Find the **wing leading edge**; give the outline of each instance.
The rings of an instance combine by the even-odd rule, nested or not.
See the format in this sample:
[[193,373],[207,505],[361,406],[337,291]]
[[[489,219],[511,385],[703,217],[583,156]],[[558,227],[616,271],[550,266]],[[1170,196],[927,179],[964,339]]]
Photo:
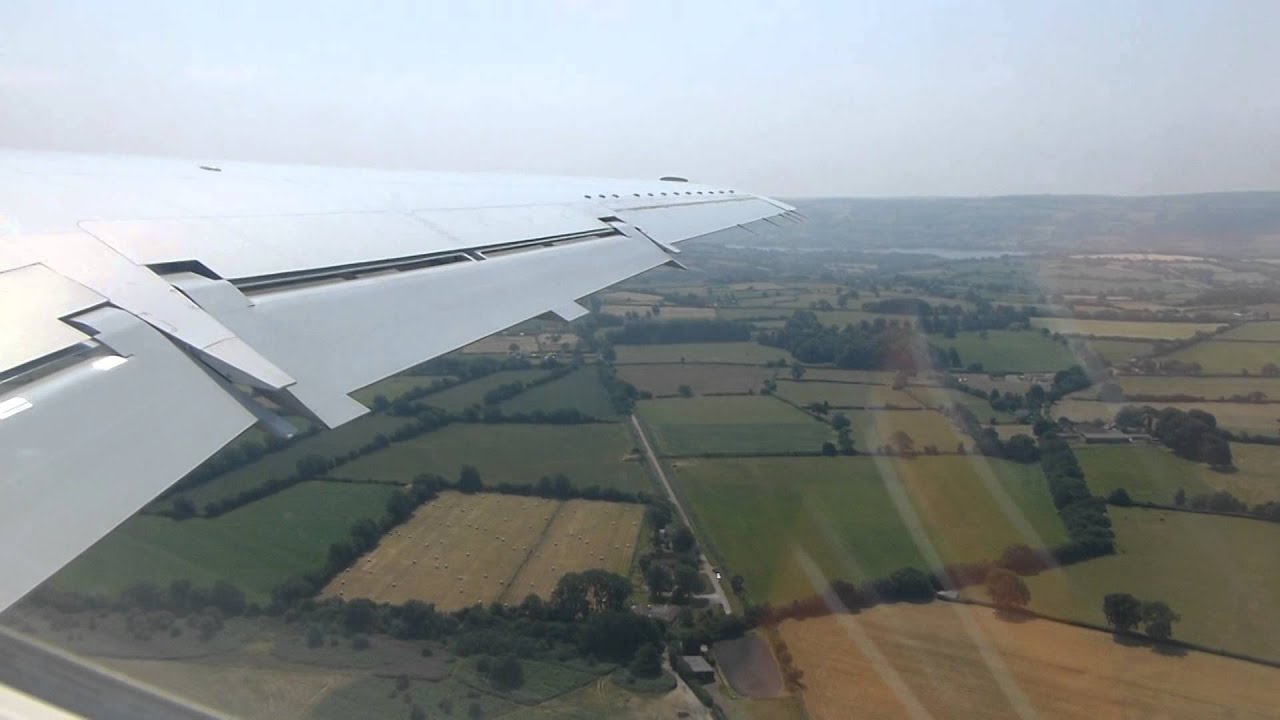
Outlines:
[[727,229],[796,216],[790,206],[751,194],[682,182],[477,176],[253,165],[206,166],[184,161],[0,152],[0,236],[0,338],[0,584],[0,610],[13,603],[254,422],[280,426],[271,405],[286,407],[332,428],[368,411],[349,392],[547,311],[570,319],[584,313],[577,299],[654,267],[673,262],[680,241]]

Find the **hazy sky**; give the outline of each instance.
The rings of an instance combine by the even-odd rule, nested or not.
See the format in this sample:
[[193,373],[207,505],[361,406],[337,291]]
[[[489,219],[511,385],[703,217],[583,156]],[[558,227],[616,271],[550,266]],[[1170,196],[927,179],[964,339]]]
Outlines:
[[262,2],[0,1],[0,144],[27,147],[451,170],[484,170],[647,177],[675,174],[786,196],[841,195],[922,195],[1092,192],[1133,194],[1280,187],[1280,2],[1120,2],[1114,1],[913,3],[565,0],[531,3]]

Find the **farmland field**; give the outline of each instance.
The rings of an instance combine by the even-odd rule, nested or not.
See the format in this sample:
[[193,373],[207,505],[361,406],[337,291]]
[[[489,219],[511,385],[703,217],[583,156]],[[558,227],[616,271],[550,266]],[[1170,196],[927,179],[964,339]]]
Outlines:
[[808,381],[798,382],[786,380],[778,380],[777,392],[779,396],[797,404],[803,405],[826,402],[837,408],[862,407],[882,407],[917,408],[921,406],[912,396],[901,390],[895,390],[888,386],[816,381]]
[[353,484],[307,481],[212,519],[197,518],[181,521],[143,514],[130,519],[56,574],[51,581],[57,589],[112,596],[135,584],[148,581],[164,589],[175,579],[190,579],[195,586],[208,586],[222,578],[239,585],[254,602],[269,599],[271,590],[287,579],[323,568],[330,543],[347,540],[350,528],[358,519],[380,517],[393,488],[382,485]]
[[1251,376],[1259,374],[1263,366],[1270,363],[1280,364],[1280,343],[1245,342],[1212,340],[1195,344],[1172,353],[1166,357],[1184,362],[1195,362],[1200,364],[1204,373],[1213,374],[1242,374],[1246,369]]
[[1157,340],[1163,339],[1168,340],[1188,339],[1195,336],[1197,332],[1211,333],[1224,326],[1219,323],[1194,323],[1096,320],[1065,318],[1032,318],[1032,326],[1048,328],[1051,332],[1069,335],[1078,335]]
[[764,381],[778,373],[778,369],[738,365],[688,364],[661,364],[622,365],[618,367],[618,377],[642,390],[658,396],[673,396],[678,394],[680,385],[688,385],[697,394],[743,393],[760,390]]
[[[870,384],[891,385],[897,373],[890,371],[862,370],[853,370],[819,367],[807,367],[803,379],[813,381],[844,382]],[[924,383],[924,376],[911,378],[911,384]],[[782,369],[783,377],[788,377],[786,369]]]
[[609,396],[600,380],[597,366],[587,366],[572,372],[565,376],[525,391],[500,405],[500,409],[505,413],[527,413],[539,410],[548,411],[563,409],[575,409],[593,418],[604,420],[616,419],[617,415]]
[[1173,657],[1117,643],[1107,634],[1043,620],[1008,622],[989,609],[934,602],[923,606],[905,604],[879,607],[854,615],[841,615],[783,623],[779,630],[804,677],[804,705],[814,720],[840,720],[851,717],[972,717],[991,718],[1048,717],[1087,720],[1104,717],[1195,719],[1209,717],[1274,718],[1276,669],[1199,652]]
[[1091,339],[1087,342],[1089,348],[1103,357],[1106,362],[1113,365],[1127,361],[1131,357],[1146,355],[1153,351],[1155,347],[1154,343],[1129,340],[1097,339]]
[[780,308],[769,306],[749,306],[745,307],[729,307],[716,309],[717,318],[724,320],[752,320],[785,319],[791,317],[794,312],[794,309]]
[[419,508],[411,519],[383,538],[382,542],[327,585],[322,595],[369,599],[400,604],[412,599],[432,602],[445,611],[500,600],[515,604],[532,592],[547,599],[559,578],[568,572],[597,568],[625,572],[629,567],[643,509],[640,505],[581,500],[559,501],[539,498],[491,494],[466,495],[449,492]]
[[998,436],[1001,440],[1006,441],[1019,434],[1026,435],[1030,437],[1034,437],[1032,425],[1010,424],[1001,424],[994,426]]
[[940,334],[928,336],[929,342],[945,349],[955,348],[960,356],[962,366],[967,367],[973,363],[981,363],[985,372],[1010,372],[1053,371],[1066,368],[1077,362],[1069,350],[1060,343],[1033,331],[988,331],[988,337],[984,340],[977,332],[960,332],[955,338],[949,339]]
[[265,455],[258,461],[223,474],[202,485],[173,495],[159,502],[163,507],[180,498],[188,499],[199,509],[207,503],[233,497],[242,491],[258,487],[268,480],[285,478],[295,473],[299,459],[312,455],[328,458],[344,454],[371,442],[380,434],[389,435],[395,430],[411,422],[412,418],[404,418],[372,413],[330,430],[323,430],[316,435],[299,440],[286,449]]
[[707,453],[734,453],[743,454],[800,451],[817,452],[825,441],[832,440],[834,435],[830,427],[777,399],[765,396],[720,396],[708,397],[644,400],[637,403],[637,413],[652,433],[658,452],[665,455],[693,455]]
[[1164,600],[1183,617],[1174,630],[1175,637],[1209,646],[1280,660],[1280,627],[1271,611],[1280,606],[1280,575],[1276,571],[1276,548],[1280,546],[1280,525],[1255,520],[1174,511],[1110,507],[1109,512],[1115,528],[1119,553],[1025,578],[1032,594],[1030,608],[1047,614],[1102,623],[1102,597],[1109,592],[1129,592],[1143,599]]
[[1223,332],[1218,337],[1222,339],[1237,340],[1272,341],[1280,342],[1280,321],[1271,321],[1269,322],[1250,322]]
[[[785,602],[819,591],[805,574],[800,556],[810,559],[822,575],[820,582],[836,578],[859,580],[883,576],[903,566],[930,567],[922,547],[933,547],[942,563],[990,559],[1010,544],[1051,545],[1066,538],[1038,468],[978,457],[952,457],[886,458],[771,458],[674,461],[676,481],[702,531],[731,572],[743,574],[753,601]],[[918,535],[910,527],[922,527]]]
[[959,390],[939,387],[933,388],[924,387],[910,389],[911,395],[920,400],[926,407],[941,408],[948,408],[953,405],[960,405],[969,409],[984,424],[988,423],[992,417],[999,423],[1012,422],[1015,418],[1011,413],[993,408],[989,401]]
[[[1280,402],[1280,379],[1267,378],[1255,376],[1247,377],[1209,377],[1122,375],[1111,380],[1120,385],[1126,396],[1162,396],[1185,395],[1210,400],[1223,400],[1236,396],[1245,396],[1256,391],[1263,392],[1267,399]],[[1077,397],[1096,398],[1098,390],[1096,386],[1072,395]]]
[[943,452],[954,452],[960,442],[971,446],[971,440],[962,434],[942,413],[931,410],[883,410],[879,411],[857,410],[842,411],[851,420],[855,446],[859,451],[872,452],[890,443],[892,435],[899,430],[908,433],[917,451],[922,451],[925,446],[933,445]]
[[663,299],[661,295],[637,292],[625,291],[613,291],[604,294],[602,298],[604,302],[618,304],[628,304],[651,305],[662,302]]
[[539,350],[536,337],[529,335],[494,335],[477,341],[462,348],[460,352],[468,354],[497,354],[504,355],[510,352],[510,345],[516,345],[518,350],[525,353],[535,352]]
[[1116,412],[1126,405],[1150,405],[1157,408],[1174,407],[1184,410],[1199,409],[1214,415],[1219,426],[1232,431],[1274,436],[1280,431],[1280,405],[1273,404],[1210,402],[1166,403],[1160,402],[1106,403],[1088,400],[1078,400],[1069,398],[1055,404],[1050,411],[1054,418],[1064,416],[1076,422],[1098,420],[1109,422],[1113,420]]
[[[679,319],[713,319],[718,315],[715,308],[705,307],[659,306],[659,312],[656,318],[668,320]],[[653,306],[647,305],[611,305],[602,306],[601,313],[620,317],[624,317],[629,313],[634,313],[643,318],[652,316]]]
[[1231,443],[1235,471],[1217,471],[1206,465],[1179,458],[1169,451],[1149,445],[1080,448],[1076,451],[1092,491],[1104,497],[1116,488],[1124,488],[1135,501],[1172,505],[1177,488],[1183,488],[1188,498],[1217,490],[1225,490],[1251,506],[1273,500],[1280,500],[1280,447],[1253,444]]
[[549,372],[539,369],[500,371],[430,395],[422,400],[429,405],[453,412],[460,412],[473,405],[481,405],[485,394],[502,385],[518,381],[527,383],[532,380],[546,376]]
[[631,453],[635,442],[624,424],[593,423],[580,425],[527,424],[457,424],[399,443],[345,465],[340,472],[345,477],[408,483],[419,473],[436,473],[455,479],[464,464],[476,466],[486,484],[510,483],[533,484],[542,477],[564,472],[577,487],[596,485],[628,491],[649,490],[651,486],[645,469]]
[[381,395],[389,401],[393,401],[401,395],[416,388],[429,388],[435,382],[444,380],[447,376],[431,375],[397,375],[385,379],[352,393],[352,397],[367,406],[371,406],[376,396]]
[[615,347],[619,364],[638,363],[671,363],[688,362],[711,363],[731,363],[761,365],[767,362],[784,359],[791,363],[792,358],[786,350],[766,346],[753,342],[725,342],[718,343],[659,344],[643,345],[619,345]]

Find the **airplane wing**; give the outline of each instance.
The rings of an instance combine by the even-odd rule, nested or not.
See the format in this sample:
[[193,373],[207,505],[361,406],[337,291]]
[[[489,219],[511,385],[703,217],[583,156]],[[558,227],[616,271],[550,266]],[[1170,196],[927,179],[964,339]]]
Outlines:
[[575,300],[674,259],[679,241],[738,226],[796,218],[791,206],[736,190],[678,181],[459,175],[18,152],[0,150],[0,575],[0,610],[12,604],[256,421],[283,428],[273,408],[286,408],[332,428],[368,411],[348,393],[544,312],[570,320],[587,312]]

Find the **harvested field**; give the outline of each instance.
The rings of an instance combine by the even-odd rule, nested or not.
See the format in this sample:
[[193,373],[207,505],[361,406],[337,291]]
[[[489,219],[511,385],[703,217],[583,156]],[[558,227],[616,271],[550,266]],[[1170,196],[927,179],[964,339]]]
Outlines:
[[910,395],[905,392],[883,385],[866,385],[835,382],[778,380],[777,395],[799,405],[827,402],[834,408],[882,408],[886,407],[907,408],[919,408],[920,404]]
[[[1274,609],[1280,606],[1280,575],[1277,571],[1276,547],[1280,547],[1280,525],[1252,519],[1140,508],[1109,507],[1108,511],[1116,533],[1119,554],[1098,558],[1025,578],[1031,592],[1031,609],[1053,615],[1103,624],[1102,599],[1107,593],[1128,592],[1140,598],[1167,602],[1183,618],[1174,628],[1174,637],[1200,644],[1280,661],[1280,623],[1275,622]],[[964,593],[981,593],[973,587]]]
[[769,644],[765,638],[753,632],[740,638],[715,643],[713,653],[718,666],[736,693],[752,698],[776,698],[785,694],[782,676]]
[[628,569],[644,508],[636,505],[580,500],[563,501],[485,493],[470,495],[449,492],[419,508],[412,518],[385,536],[380,544],[328,584],[321,594],[328,597],[369,598],[379,602],[401,603],[414,599],[432,602],[445,611],[500,600],[516,604],[532,591],[546,598],[564,573],[599,567],[616,571]]
[[851,420],[855,446],[859,451],[872,452],[890,444],[894,433],[902,430],[911,438],[917,451],[922,451],[927,446],[936,446],[941,452],[954,452],[959,444],[972,445],[971,440],[960,432],[943,413],[931,410],[882,410],[878,411],[858,410],[843,411]]
[[1195,362],[1200,364],[1204,373],[1213,374],[1244,375],[1246,371],[1250,375],[1259,375],[1264,364],[1280,364],[1280,343],[1247,342],[1212,340],[1198,343],[1171,353],[1166,357],[1184,362]]
[[680,385],[688,385],[697,394],[713,394],[758,392],[762,388],[764,381],[778,373],[778,369],[737,365],[687,364],[665,364],[624,365],[618,367],[618,375],[623,380],[658,397],[678,395]]
[[345,465],[340,471],[343,477],[409,483],[420,473],[435,473],[456,479],[462,465],[475,465],[486,484],[536,484],[542,477],[565,473],[577,488],[595,485],[633,492],[651,490],[652,486],[644,467],[633,451],[635,442],[627,426],[621,423],[592,423],[579,425],[528,424],[457,424],[401,442]]
[[1198,332],[1211,333],[1224,326],[1220,323],[1199,323],[1090,320],[1067,318],[1031,318],[1032,326],[1048,328],[1051,332],[1067,335],[1076,335],[1157,340],[1179,340],[1194,337]]
[[718,396],[707,397],[642,400],[637,405],[637,413],[651,431],[658,453],[671,456],[683,456],[713,453],[720,454],[782,453],[796,451],[818,452],[823,442],[834,439],[834,433],[829,426],[775,398],[764,396]]
[[516,605],[531,593],[549,599],[557,581],[563,574],[599,568],[626,575],[634,553],[644,512],[643,505],[570,500],[560,506],[545,531],[543,540],[516,576],[501,600]]
[[678,363],[682,362],[715,363],[729,363],[759,365],[780,360],[793,361],[787,350],[765,346],[754,342],[724,342],[719,343],[656,344],[646,345],[619,345],[615,347],[618,364],[640,363]]
[[903,605],[883,606],[862,613],[783,623],[779,630],[804,677],[806,707],[813,720],[843,720],[847,718],[971,717],[992,718],[1045,717],[1090,719],[1105,717],[1203,718],[1208,717],[1275,718],[1275,686],[1280,670],[1203,653],[1174,657],[1116,643],[1109,634],[1042,620],[1007,622],[990,609],[935,602],[924,606]]

